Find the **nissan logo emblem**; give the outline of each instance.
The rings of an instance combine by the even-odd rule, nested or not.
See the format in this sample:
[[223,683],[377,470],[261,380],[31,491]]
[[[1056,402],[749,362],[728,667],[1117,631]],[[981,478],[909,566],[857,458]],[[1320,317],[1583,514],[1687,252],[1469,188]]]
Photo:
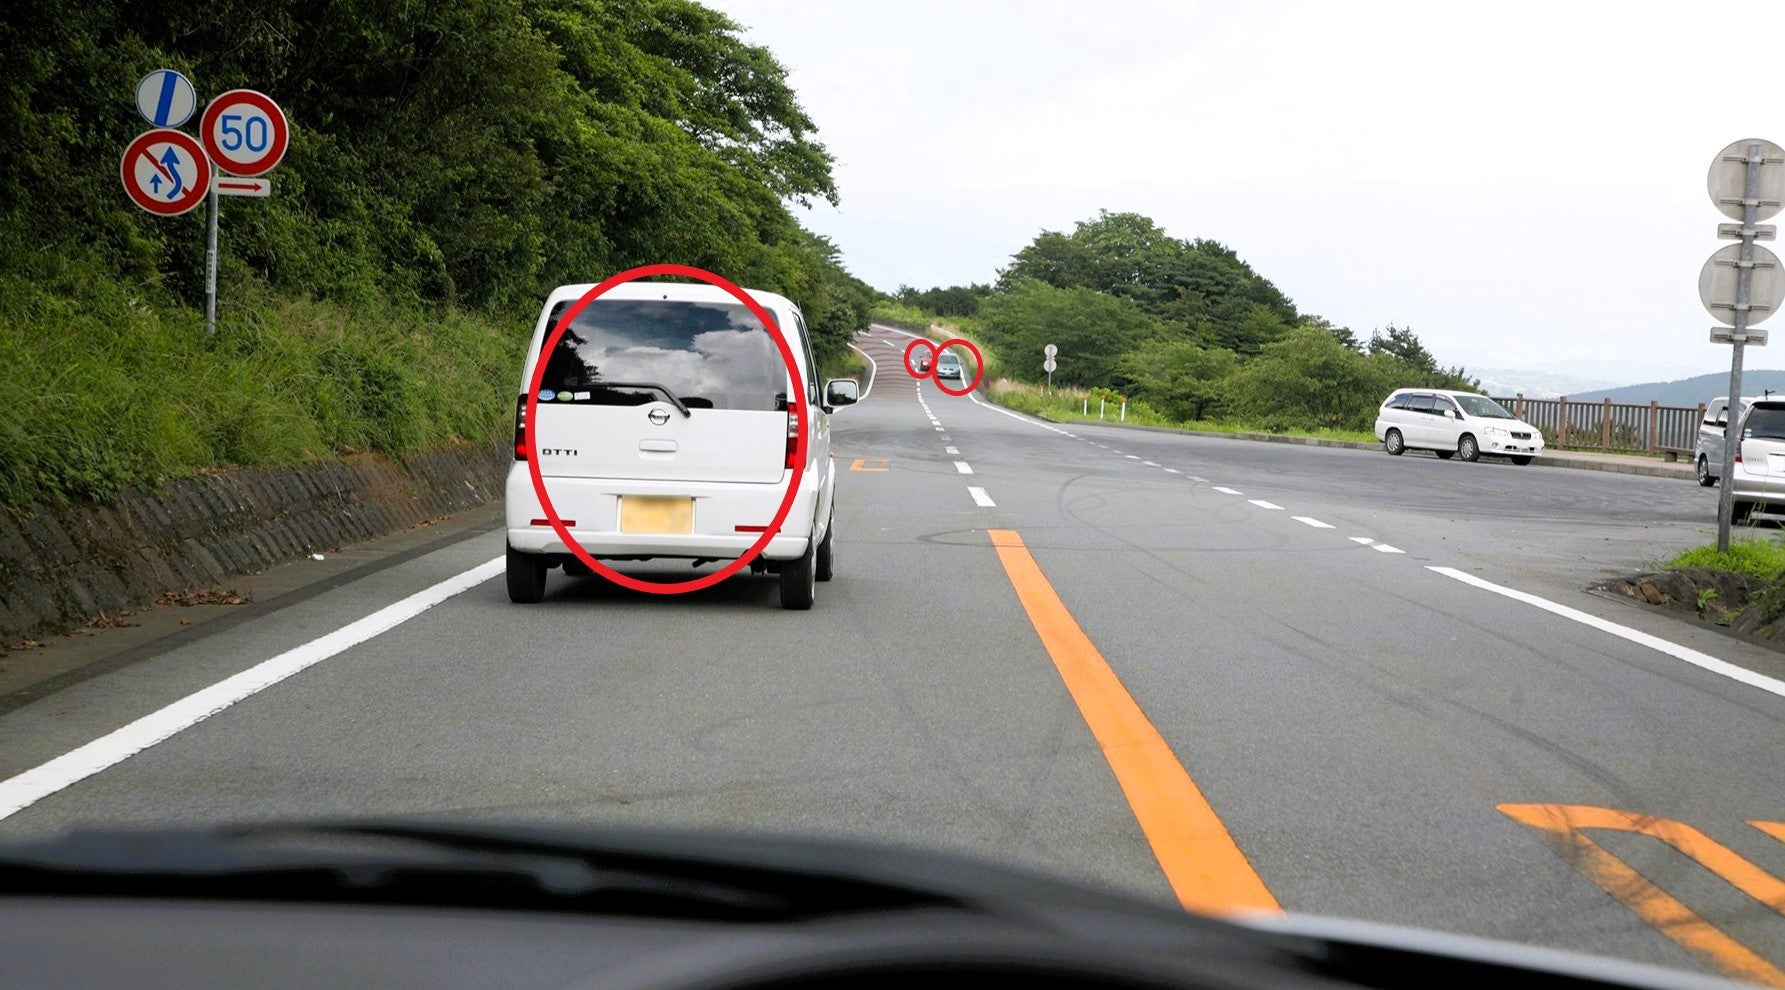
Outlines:
[[665,410],[661,408],[653,408],[648,414],[648,418],[651,423],[658,426],[666,425],[670,418],[669,413]]

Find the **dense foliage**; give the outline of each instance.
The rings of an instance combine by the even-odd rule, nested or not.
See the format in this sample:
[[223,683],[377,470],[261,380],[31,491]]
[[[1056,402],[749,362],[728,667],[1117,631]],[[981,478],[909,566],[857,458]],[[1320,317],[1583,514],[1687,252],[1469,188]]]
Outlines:
[[[842,270],[833,245],[799,227],[786,203],[837,200],[829,157],[769,51],[743,42],[727,17],[689,0],[446,0],[425,4],[359,0],[230,0],[186,6],[43,0],[0,12],[0,128],[0,295],[8,300],[0,338],[0,386],[15,426],[0,434],[0,501],[64,495],[107,496],[125,484],[210,465],[270,462],[357,448],[399,452],[452,435],[493,439],[508,413],[502,387],[472,391],[477,408],[427,419],[414,399],[461,385],[458,372],[515,374],[528,320],[546,289],[657,261],[698,265],[743,284],[780,291],[803,305],[822,359],[836,358],[878,294]],[[292,141],[268,199],[223,201],[219,335],[205,341],[195,311],[202,303],[203,209],[169,220],[139,212],[119,189],[117,163],[126,142],[146,128],[132,105],[136,81],[158,66],[183,70],[205,96],[241,86],[272,94],[292,122]],[[111,428],[151,386],[181,397],[182,427]],[[280,368],[278,417],[213,401],[209,389],[255,392],[256,368]],[[468,356],[466,367],[438,370],[425,357],[432,347]],[[341,410],[371,410],[402,422],[381,426]],[[168,380],[138,381],[151,367]],[[140,337],[155,359],[133,353]]]
[[1266,429],[1367,430],[1382,399],[1397,386],[1475,388],[1462,368],[1442,368],[1410,329],[1388,325],[1362,343],[1351,330],[1297,310],[1291,300],[1229,249],[1213,241],[1174,239],[1144,215],[1103,212],[1067,233],[1046,230],[1017,252],[994,287],[958,286],[921,291],[901,286],[898,302],[941,316],[950,316],[998,354],[1004,375],[1028,384],[1044,381],[1041,349],[1050,342],[1059,347],[1053,385],[1068,388],[1114,388],[1171,421],[1239,420]]

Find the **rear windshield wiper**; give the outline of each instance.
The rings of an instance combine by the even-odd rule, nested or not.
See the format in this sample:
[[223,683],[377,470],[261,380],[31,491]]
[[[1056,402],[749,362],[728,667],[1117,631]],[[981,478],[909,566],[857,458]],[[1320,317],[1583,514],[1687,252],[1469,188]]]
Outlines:
[[660,393],[686,418],[691,418],[691,413],[689,408],[680,397],[664,385],[650,382],[603,382],[604,387],[617,389],[622,388],[649,389]]

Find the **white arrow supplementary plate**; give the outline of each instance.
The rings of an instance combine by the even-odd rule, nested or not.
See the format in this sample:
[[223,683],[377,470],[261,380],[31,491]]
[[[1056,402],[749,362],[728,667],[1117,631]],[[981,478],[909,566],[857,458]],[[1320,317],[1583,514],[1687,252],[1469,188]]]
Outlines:
[[265,197],[270,196],[271,180],[264,178],[246,178],[224,175],[218,175],[213,184],[218,195],[229,196]]
[[141,114],[152,126],[172,128],[184,124],[191,116],[197,105],[195,88],[184,75],[174,70],[165,68],[151,71],[139,82],[136,92],[136,104]]

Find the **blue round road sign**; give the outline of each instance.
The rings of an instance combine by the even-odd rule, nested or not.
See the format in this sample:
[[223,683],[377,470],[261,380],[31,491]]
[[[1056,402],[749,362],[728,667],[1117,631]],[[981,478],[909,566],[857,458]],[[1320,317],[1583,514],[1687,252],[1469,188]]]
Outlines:
[[136,103],[140,113],[153,127],[179,127],[190,118],[197,105],[195,88],[185,76],[173,69],[157,69],[147,74],[139,83],[136,93]]

